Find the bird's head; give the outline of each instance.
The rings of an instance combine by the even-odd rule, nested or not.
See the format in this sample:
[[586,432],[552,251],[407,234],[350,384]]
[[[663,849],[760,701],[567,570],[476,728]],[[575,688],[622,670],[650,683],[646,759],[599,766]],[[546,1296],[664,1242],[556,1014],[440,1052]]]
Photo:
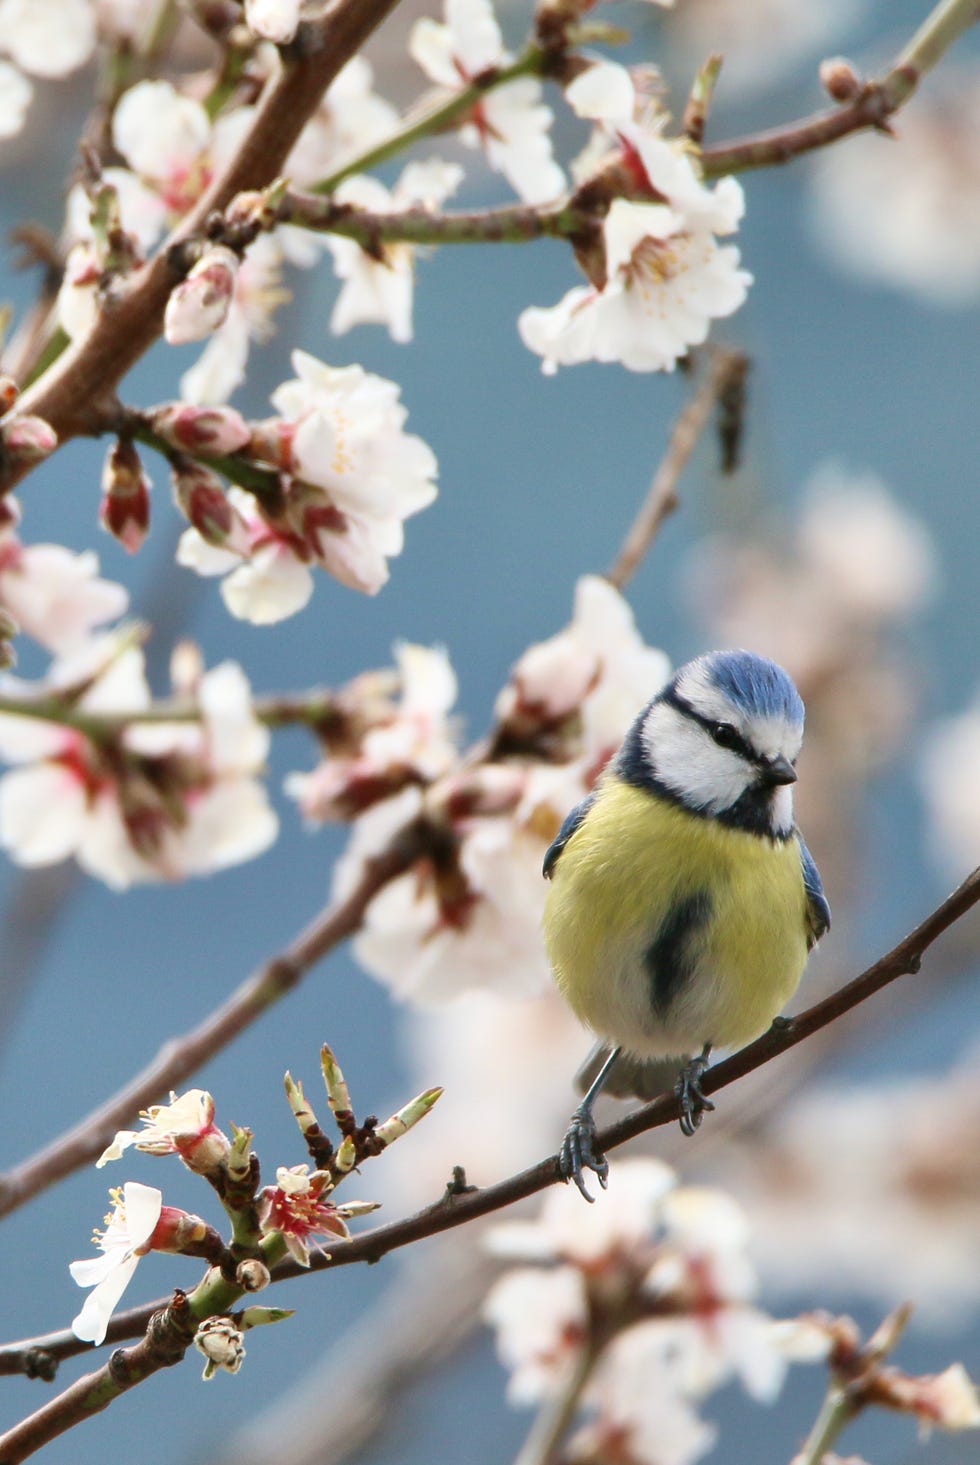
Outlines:
[[789,675],[772,661],[744,650],[710,652],[682,666],[638,718],[624,743],[616,770],[620,776],[658,791],[689,809],[733,826],[776,837],[787,837],[793,829],[792,785],[796,780],[795,762],[801,748],[805,707]]

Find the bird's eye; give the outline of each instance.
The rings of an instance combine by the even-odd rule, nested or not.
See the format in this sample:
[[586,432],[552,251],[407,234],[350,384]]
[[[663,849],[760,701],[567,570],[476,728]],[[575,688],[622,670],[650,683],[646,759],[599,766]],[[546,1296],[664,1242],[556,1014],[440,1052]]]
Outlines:
[[721,747],[734,751],[742,751],[743,741],[736,729],[730,724],[719,722],[712,725],[710,730],[713,740]]

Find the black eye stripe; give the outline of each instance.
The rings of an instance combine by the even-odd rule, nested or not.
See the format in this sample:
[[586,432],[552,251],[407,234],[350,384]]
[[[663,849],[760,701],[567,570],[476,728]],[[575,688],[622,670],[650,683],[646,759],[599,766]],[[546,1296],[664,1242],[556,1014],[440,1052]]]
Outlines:
[[708,718],[698,712],[687,702],[677,695],[676,690],[672,690],[663,698],[679,712],[703,728],[719,746],[735,752],[751,764],[758,764],[759,756],[732,725]]

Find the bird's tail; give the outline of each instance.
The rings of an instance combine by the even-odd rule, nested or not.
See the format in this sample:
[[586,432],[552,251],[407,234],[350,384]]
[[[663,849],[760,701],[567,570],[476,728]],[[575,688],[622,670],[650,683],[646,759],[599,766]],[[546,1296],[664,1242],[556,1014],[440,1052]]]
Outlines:
[[[679,1055],[675,1058],[642,1058],[623,1053],[615,1061],[603,1086],[603,1093],[619,1098],[638,1098],[645,1101],[673,1091],[681,1070],[689,1060],[690,1055]],[[575,1082],[580,1092],[585,1093],[609,1055],[610,1047],[599,1042],[593,1049],[576,1075]]]

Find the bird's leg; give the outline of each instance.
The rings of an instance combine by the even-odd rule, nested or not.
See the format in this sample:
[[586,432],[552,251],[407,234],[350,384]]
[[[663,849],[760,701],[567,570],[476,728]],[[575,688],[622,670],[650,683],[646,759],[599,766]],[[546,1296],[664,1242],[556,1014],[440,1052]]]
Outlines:
[[590,1169],[595,1173],[602,1189],[607,1187],[608,1162],[596,1148],[596,1128],[592,1107],[622,1049],[618,1046],[610,1052],[578,1107],[573,1113],[559,1151],[559,1164],[561,1175],[566,1182],[573,1180],[583,1197],[591,1204],[595,1199],[589,1192],[584,1182],[582,1170]]
[[714,1110],[714,1106],[701,1091],[700,1082],[709,1065],[709,1057],[712,1045],[707,1042],[700,1055],[691,1058],[679,1074],[674,1090],[681,1104],[680,1128],[687,1138],[693,1136],[701,1122],[704,1112]]

